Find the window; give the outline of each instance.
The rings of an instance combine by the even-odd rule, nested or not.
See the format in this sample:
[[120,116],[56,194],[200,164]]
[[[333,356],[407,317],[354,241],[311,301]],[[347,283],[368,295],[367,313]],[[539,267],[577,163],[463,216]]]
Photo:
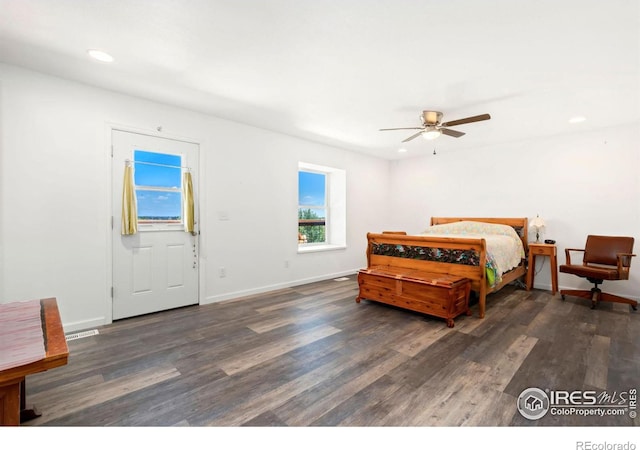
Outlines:
[[134,150],[134,180],[137,204],[139,224],[182,224],[182,157],[178,155],[151,152],[139,150]]
[[298,210],[298,242],[311,244],[326,243],[327,234],[326,231],[327,210],[326,199],[326,181],[327,175],[323,173],[300,170],[298,186],[299,193]]
[[344,170],[300,162],[298,168],[298,248],[300,252],[344,248],[346,244],[346,178]]

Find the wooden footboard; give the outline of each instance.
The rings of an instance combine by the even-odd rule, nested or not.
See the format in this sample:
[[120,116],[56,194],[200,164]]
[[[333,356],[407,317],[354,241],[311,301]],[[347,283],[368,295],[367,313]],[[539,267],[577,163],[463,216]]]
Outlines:
[[[419,236],[383,233],[368,233],[367,260],[368,267],[377,267],[384,266],[422,271],[437,274],[447,274],[463,277],[471,280],[471,288],[479,294],[479,317],[484,317],[485,311],[486,295],[488,290],[485,270],[486,260],[486,243],[484,239],[453,238],[443,237]],[[432,261],[425,258],[424,252],[432,252],[430,251],[455,255],[468,255],[468,264],[453,262]]]

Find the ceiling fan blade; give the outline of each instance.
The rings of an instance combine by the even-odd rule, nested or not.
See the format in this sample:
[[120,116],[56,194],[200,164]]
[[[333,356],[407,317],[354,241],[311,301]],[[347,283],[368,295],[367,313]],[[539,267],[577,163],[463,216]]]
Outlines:
[[407,127],[405,128],[391,128],[381,129],[378,131],[383,131],[400,130],[421,130],[424,128],[422,127]]
[[454,130],[449,129],[445,128],[440,128],[441,133],[452,137],[458,138],[464,135],[465,135],[465,133]]
[[453,126],[469,123],[486,120],[488,120],[491,118],[489,114],[481,114],[483,115],[479,115],[447,122],[440,124],[444,127]]
[[407,142],[417,137],[422,134],[423,131],[421,129],[421,131],[409,137],[402,141],[403,143],[406,142]]

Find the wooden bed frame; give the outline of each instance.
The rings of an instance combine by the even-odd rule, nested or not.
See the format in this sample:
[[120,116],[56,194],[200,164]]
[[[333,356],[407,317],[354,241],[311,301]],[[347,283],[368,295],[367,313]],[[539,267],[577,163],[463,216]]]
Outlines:
[[[418,270],[429,273],[454,275],[468,278],[471,282],[471,290],[478,294],[479,302],[479,317],[484,319],[487,294],[496,292],[506,285],[526,275],[527,267],[524,257],[519,266],[502,275],[502,281],[497,285],[492,287],[488,286],[485,267],[487,258],[486,241],[482,239],[457,237],[444,237],[409,235],[401,231],[390,231],[381,233],[368,233],[367,260],[368,268],[384,266],[398,268]],[[372,250],[373,244],[386,244],[461,250],[471,250],[479,254],[479,262],[478,266],[380,255],[373,254]],[[525,255],[528,251],[528,218],[477,218],[455,217],[431,217],[431,225],[436,225],[464,221],[471,221],[509,225],[515,229],[523,242]]]

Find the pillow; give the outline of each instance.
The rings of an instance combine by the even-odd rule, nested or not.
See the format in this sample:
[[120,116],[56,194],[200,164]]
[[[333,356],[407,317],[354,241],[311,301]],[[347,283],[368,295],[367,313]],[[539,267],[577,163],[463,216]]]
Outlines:
[[513,227],[503,224],[499,224],[471,221],[459,221],[446,224],[433,225],[426,229],[423,234],[441,234],[464,235],[472,234],[475,235],[503,235],[512,237],[516,239],[520,240],[520,237]]

